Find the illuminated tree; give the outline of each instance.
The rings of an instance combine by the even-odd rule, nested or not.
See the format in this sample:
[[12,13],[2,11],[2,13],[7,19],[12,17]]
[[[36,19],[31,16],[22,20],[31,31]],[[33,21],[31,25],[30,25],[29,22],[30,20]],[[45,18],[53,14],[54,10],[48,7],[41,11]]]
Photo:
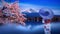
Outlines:
[[[1,0],[3,4],[3,7],[1,11],[4,12],[2,13],[3,14],[3,17],[5,15],[7,18],[4,18],[5,20],[4,22],[6,22],[9,21],[10,23],[13,23],[16,22],[25,25],[25,22],[24,22],[27,19],[23,16],[24,14],[21,13],[19,6],[16,0],[16,2],[12,3],[12,4],[8,4],[8,3],[6,3],[4,0]],[[0,13],[1,13],[1,12]],[[3,18],[2,18],[3,19]],[[3,20],[2,21],[3,21]]]

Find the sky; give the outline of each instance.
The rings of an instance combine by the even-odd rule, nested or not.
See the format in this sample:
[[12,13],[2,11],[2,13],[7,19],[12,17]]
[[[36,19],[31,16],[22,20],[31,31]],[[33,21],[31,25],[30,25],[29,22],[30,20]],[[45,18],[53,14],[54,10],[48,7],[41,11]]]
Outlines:
[[19,1],[22,3],[26,3],[38,5],[45,6],[49,6],[53,7],[60,8],[60,1],[58,0],[23,0]]
[[[44,6],[54,7],[58,9],[60,9],[60,0],[18,0],[20,4],[21,3],[24,3],[37,5]],[[4,0],[7,2],[13,2],[17,0],[15,0]],[[1,1],[2,0],[0,0],[0,1]]]
[[[19,0],[20,3],[24,3],[31,4],[44,6],[48,6],[55,7],[59,9],[60,7],[60,0]],[[5,0],[8,2],[14,2],[16,0]]]
[[[48,7],[54,9],[53,11],[58,14],[60,15],[59,12],[60,14],[60,0],[18,0],[20,4],[22,4],[25,8],[30,6],[30,7],[34,7],[34,6],[38,8],[42,7],[40,6],[44,7]],[[5,0],[7,2],[12,3],[17,0]],[[25,6],[26,6],[27,7],[25,7]]]

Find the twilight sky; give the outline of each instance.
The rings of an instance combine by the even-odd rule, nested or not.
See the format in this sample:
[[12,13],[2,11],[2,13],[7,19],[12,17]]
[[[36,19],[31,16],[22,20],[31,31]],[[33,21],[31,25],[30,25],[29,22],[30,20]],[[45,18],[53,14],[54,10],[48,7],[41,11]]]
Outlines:
[[[38,8],[46,7],[51,8],[54,12],[55,13],[58,15],[60,15],[60,0],[19,0],[19,3],[22,8],[24,8],[28,7],[29,9],[29,7]],[[15,0],[4,0],[7,2],[13,3]]]

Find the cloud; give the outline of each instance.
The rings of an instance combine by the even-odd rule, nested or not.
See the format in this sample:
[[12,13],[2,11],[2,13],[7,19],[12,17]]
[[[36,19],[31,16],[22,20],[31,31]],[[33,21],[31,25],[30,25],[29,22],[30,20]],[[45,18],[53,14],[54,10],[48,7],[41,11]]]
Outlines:
[[44,6],[36,5],[28,4],[20,3],[20,5],[21,9],[26,10],[32,8],[33,9],[37,12],[40,12],[38,11],[42,8],[49,8],[53,10],[51,11],[53,11],[55,15],[60,15],[60,9],[58,9],[54,7]]

